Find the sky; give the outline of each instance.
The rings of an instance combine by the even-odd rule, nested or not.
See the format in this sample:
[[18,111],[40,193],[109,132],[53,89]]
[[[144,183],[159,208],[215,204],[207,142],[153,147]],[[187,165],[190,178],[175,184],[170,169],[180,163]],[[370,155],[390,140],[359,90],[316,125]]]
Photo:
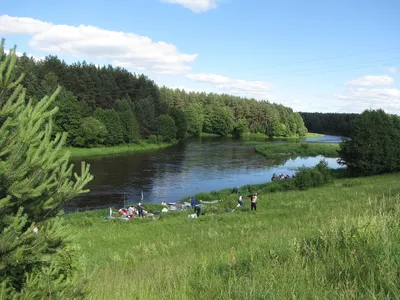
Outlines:
[[123,67],[133,72],[146,74],[158,84],[193,91],[224,93],[278,103],[291,107],[296,111],[323,112],[361,112],[366,109],[380,109],[400,115],[400,0],[302,0],[129,0],[80,0],[59,1],[3,0],[0,10],[0,37],[5,37],[7,49],[17,45],[17,50],[40,59],[48,55],[55,55],[69,63],[82,61]]

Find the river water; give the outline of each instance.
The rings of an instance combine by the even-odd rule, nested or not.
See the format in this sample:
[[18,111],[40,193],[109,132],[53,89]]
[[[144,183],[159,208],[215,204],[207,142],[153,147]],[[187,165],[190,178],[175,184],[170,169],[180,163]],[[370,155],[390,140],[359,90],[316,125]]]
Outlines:
[[[88,186],[92,192],[79,197],[68,203],[67,208],[78,208],[99,206],[119,203],[123,204],[123,199],[136,202],[140,200],[142,190],[144,197],[144,203],[161,203],[161,201],[174,202],[184,197],[201,192],[208,192],[225,188],[231,188],[248,184],[254,184],[268,182],[274,173],[294,174],[297,168],[303,166],[311,167],[317,164],[323,157],[315,157],[273,160],[268,160],[254,152],[254,146],[244,145],[243,140],[215,137],[190,139],[168,148],[147,152],[123,155],[91,158],[83,159],[91,165],[91,173],[94,174],[94,179]],[[340,142],[341,138],[334,136],[325,136],[321,138],[306,139],[311,142]],[[331,168],[338,168],[337,159],[325,158]],[[79,166],[80,159],[72,162]]]

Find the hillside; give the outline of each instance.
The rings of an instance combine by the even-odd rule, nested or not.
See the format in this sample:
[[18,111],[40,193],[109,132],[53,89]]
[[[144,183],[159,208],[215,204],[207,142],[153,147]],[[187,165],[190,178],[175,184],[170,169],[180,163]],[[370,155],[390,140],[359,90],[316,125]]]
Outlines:
[[[247,208],[233,213],[224,213],[225,208],[236,205],[236,194],[225,195],[223,205],[206,208],[207,214],[197,219],[188,219],[188,212],[174,213],[163,215],[157,221],[137,219],[127,222],[116,222],[102,221],[108,211],[69,214],[65,218],[75,236],[75,246],[91,274],[89,281],[91,299],[123,298],[128,299],[300,299],[310,298],[321,299],[367,299],[373,295],[378,298],[391,297],[400,293],[399,287],[398,266],[400,258],[399,203],[398,174],[356,179],[342,179],[326,186],[305,191],[259,194],[258,212],[250,212],[248,197],[245,202]],[[244,195],[249,191],[242,190]]]

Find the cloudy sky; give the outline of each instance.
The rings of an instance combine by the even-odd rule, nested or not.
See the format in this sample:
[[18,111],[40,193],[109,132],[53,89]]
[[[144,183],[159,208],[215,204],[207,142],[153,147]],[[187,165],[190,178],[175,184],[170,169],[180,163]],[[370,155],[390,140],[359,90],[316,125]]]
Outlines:
[[50,54],[56,55],[70,63],[84,60],[98,64],[110,64],[127,68],[133,72],[144,73],[161,85],[199,91],[226,93],[269,100],[289,106],[298,111],[345,112],[360,112],[365,109],[383,108],[388,112],[400,114],[400,1],[396,0],[270,0],[102,0],[60,1],[2,0],[0,15],[0,37],[6,38],[6,46],[10,48],[17,43],[18,50],[39,58]]

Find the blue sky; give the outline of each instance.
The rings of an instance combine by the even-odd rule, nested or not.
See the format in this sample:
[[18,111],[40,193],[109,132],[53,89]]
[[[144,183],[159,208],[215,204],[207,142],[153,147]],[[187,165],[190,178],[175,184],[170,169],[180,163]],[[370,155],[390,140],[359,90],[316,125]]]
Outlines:
[[400,1],[393,0],[371,1],[367,0],[329,1],[286,0],[276,1],[235,0],[193,0],[91,1],[61,1],[55,5],[53,1],[33,1],[3,0],[0,15],[0,36],[5,37],[8,48],[17,43],[19,52],[26,52],[39,58],[52,53],[69,62],[86,60],[94,63],[119,65],[136,72],[144,73],[161,85],[183,88],[187,90],[226,93],[278,102],[291,107],[296,111],[357,112],[370,108],[382,108],[389,112],[400,114],[400,20],[398,16]]

